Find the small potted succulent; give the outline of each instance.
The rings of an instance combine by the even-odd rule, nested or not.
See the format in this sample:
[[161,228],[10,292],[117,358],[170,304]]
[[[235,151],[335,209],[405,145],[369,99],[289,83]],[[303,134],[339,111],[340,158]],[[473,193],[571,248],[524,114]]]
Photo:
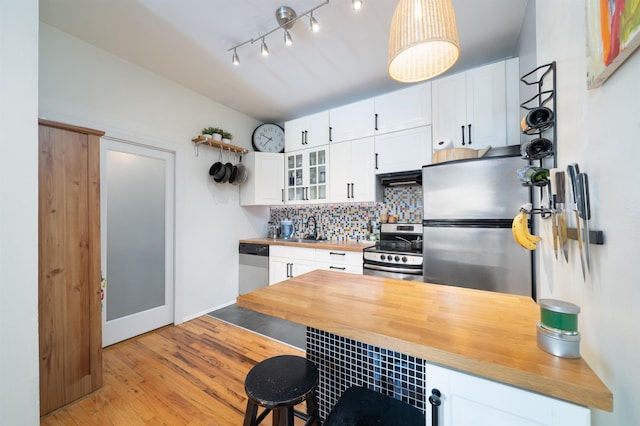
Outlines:
[[206,137],[210,139],[212,139],[220,141],[222,138],[222,133],[224,132],[221,128],[217,127],[207,127],[202,130],[202,134]]
[[233,138],[233,135],[230,133],[226,131],[222,131],[222,142],[229,143],[230,143]]

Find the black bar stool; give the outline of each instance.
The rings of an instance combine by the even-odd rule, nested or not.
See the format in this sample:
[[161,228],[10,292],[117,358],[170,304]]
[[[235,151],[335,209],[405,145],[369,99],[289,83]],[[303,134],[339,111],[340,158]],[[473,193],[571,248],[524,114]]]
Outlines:
[[359,386],[352,386],[345,391],[331,411],[323,426],[371,425],[400,426],[425,426],[425,416],[419,409],[407,403],[375,391]]
[[[319,378],[318,370],[312,362],[302,357],[290,355],[283,355],[269,358],[258,363],[250,370],[245,379],[245,388],[248,398],[247,407],[243,426],[256,426],[272,411],[273,426],[294,426],[294,416],[306,420],[306,425],[319,424],[316,400],[316,390]],[[308,409],[306,414],[294,409],[295,405],[299,404],[305,400]],[[258,416],[258,407],[264,407],[263,412]]]

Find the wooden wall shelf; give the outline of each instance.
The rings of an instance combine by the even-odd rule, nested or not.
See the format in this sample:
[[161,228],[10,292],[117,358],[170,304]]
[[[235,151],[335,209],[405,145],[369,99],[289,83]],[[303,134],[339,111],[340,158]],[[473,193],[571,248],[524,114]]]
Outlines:
[[198,157],[198,149],[199,145],[204,144],[221,149],[239,153],[248,153],[249,151],[245,148],[215,140],[206,138],[200,135],[192,139],[195,145],[195,153]]

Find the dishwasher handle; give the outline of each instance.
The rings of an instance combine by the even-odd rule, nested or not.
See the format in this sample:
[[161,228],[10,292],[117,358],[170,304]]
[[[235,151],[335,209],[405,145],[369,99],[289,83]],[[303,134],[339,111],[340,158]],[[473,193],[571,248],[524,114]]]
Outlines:
[[239,254],[244,254],[260,256],[269,257],[269,244],[241,243],[239,243]]

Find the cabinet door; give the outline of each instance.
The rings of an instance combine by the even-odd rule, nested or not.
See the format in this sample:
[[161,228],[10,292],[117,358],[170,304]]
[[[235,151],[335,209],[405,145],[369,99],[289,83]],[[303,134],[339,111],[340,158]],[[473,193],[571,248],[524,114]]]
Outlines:
[[280,153],[268,153],[252,152],[244,156],[242,162],[247,169],[248,174],[247,181],[240,186],[240,206],[263,205],[280,205],[284,203],[283,191],[284,187],[284,155]]
[[385,94],[375,98],[375,111],[376,117],[375,122],[376,134],[382,134],[395,131],[408,129],[431,124],[431,83],[427,82],[414,85],[407,88]]
[[374,137],[370,137],[351,141],[350,159],[351,185],[351,201],[364,202],[375,201],[375,185],[376,183],[375,168]]
[[303,203],[306,197],[306,180],[308,179],[306,176],[306,162],[307,160],[306,151],[295,151],[293,152],[285,153],[286,185],[286,203]]
[[310,148],[328,144],[329,142],[329,111],[324,111],[306,117],[306,131],[307,131],[304,148]]
[[381,174],[394,172],[416,170],[421,169],[423,165],[430,164],[431,160],[431,126],[424,126],[419,128],[379,135],[375,137],[375,162],[376,174]]
[[367,137],[374,135],[374,100],[371,98],[365,100],[353,103],[337,108],[330,110],[329,114],[330,118],[330,142],[334,143]]
[[269,286],[274,284],[285,280],[289,278],[289,270],[290,260],[283,258],[277,258],[270,255],[269,262]]
[[328,162],[329,158],[328,144],[325,147],[309,150],[307,154],[307,172],[308,180],[306,186],[306,190],[305,201],[310,203],[328,201],[328,176],[329,166]]
[[503,146],[507,145],[506,128],[506,95],[505,72],[505,61],[500,62],[477,68],[468,72],[466,77],[467,91],[467,126],[471,124],[471,143],[467,147],[477,149],[489,146]]
[[454,75],[438,79],[432,82],[433,139],[436,143],[440,141],[452,141],[455,147],[463,147],[462,143],[464,136],[465,147],[468,140],[466,125],[467,125],[466,113],[466,77],[465,73],[454,74]]
[[351,174],[352,170],[351,151],[351,141],[336,143],[330,144],[331,186],[331,198],[332,202],[346,202],[350,201],[351,187]]
[[285,122],[285,151],[288,152],[304,149],[306,147],[305,143],[305,134],[307,118],[305,117],[296,119]]
[[441,391],[441,404],[439,408],[439,425],[432,425],[431,416],[427,416],[427,426],[483,425],[500,426],[562,426],[566,425],[579,426],[590,426],[590,412],[588,408],[489,380],[426,363],[425,369],[426,385],[426,394],[431,395],[432,388]]

